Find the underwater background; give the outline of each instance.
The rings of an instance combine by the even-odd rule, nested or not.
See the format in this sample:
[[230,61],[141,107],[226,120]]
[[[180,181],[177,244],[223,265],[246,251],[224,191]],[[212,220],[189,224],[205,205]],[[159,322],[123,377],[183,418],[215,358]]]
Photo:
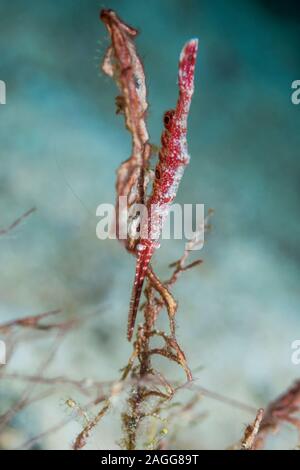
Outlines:
[[[0,238],[0,323],[60,307],[69,317],[95,314],[93,318],[64,341],[48,371],[49,376],[66,375],[75,379],[86,377],[101,381],[117,379],[131,352],[131,346],[126,339],[127,314],[135,261],[116,240],[99,241],[96,236],[96,208],[101,203],[113,203],[115,195],[115,170],[130,154],[130,136],[124,127],[123,118],[115,114],[116,85],[100,71],[100,64],[108,44],[107,32],[99,19],[100,8],[113,8],[129,24],[141,30],[136,44],[144,63],[148,87],[150,142],[159,145],[164,111],[173,107],[177,97],[177,62],[182,45],[192,37],[200,38],[194,97],[190,114],[188,139],[191,161],[181,184],[176,202],[205,204],[206,210],[213,207],[212,229],[200,254],[204,264],[185,274],[175,286],[174,293],[179,302],[177,334],[195,376],[195,386],[199,385],[256,408],[272,400],[300,376],[300,366],[291,363],[292,342],[300,338],[300,245],[299,205],[300,201],[300,107],[291,103],[291,83],[300,77],[300,16],[294,2],[197,0],[114,0],[104,3],[92,0],[36,1],[0,0],[0,78],[7,84],[7,104],[0,106],[0,227],[5,227],[33,205],[38,210],[13,231]],[[252,413],[209,398],[203,398],[200,409],[207,415],[191,430],[178,431],[177,448],[226,448],[239,439],[244,426],[253,419]],[[69,397],[69,391],[58,388],[54,394],[20,413],[10,425],[10,433],[0,446],[9,447],[41,432],[63,418],[66,412],[60,403]],[[48,343],[42,338],[23,345],[5,369],[33,375]],[[117,411],[112,411],[95,432],[90,446],[99,448],[116,447],[118,439]],[[153,265],[163,279],[169,274],[168,264],[182,255],[184,241],[163,241]],[[67,426],[38,443],[41,448],[68,448],[81,424],[76,419]],[[0,413],[21,392],[23,384],[0,378]],[[294,446],[296,431],[286,426],[278,439],[269,445],[276,447]],[[166,374],[184,380],[181,370],[161,359],[158,364]]]

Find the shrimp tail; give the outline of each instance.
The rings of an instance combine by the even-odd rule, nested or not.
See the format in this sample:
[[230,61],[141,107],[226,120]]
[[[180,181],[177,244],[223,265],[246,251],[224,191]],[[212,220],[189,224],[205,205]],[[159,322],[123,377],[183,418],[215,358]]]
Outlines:
[[153,245],[142,246],[143,249],[138,252],[136,267],[135,278],[131,297],[128,321],[127,337],[129,341],[131,341],[135,324],[137,314],[144,282],[147,273],[147,269],[149,265],[154,249]]

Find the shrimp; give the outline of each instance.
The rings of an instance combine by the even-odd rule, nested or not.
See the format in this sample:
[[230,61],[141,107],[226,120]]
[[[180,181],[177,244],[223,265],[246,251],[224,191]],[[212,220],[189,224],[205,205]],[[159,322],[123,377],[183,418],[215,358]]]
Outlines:
[[160,236],[164,222],[168,215],[170,206],[174,200],[185,168],[188,164],[190,159],[187,150],[187,120],[194,88],[194,80],[195,66],[198,47],[198,39],[193,39],[186,43],[180,55],[178,77],[179,95],[176,108],[165,113],[163,118],[164,128],[161,139],[161,148],[158,162],[156,166],[152,193],[147,202],[147,220],[142,219],[140,232],[141,237],[137,246],[137,258],[135,276],[132,292],[129,311],[127,335],[129,342],[132,338],[133,332],[144,281],[153,254],[159,246],[158,240]]

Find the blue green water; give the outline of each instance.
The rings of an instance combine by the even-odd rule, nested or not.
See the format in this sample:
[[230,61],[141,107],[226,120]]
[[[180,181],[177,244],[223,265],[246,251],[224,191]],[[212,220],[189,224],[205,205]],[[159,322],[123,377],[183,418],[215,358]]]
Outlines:
[[[102,74],[99,65],[108,44],[107,33],[98,19],[100,7],[114,8],[128,22],[141,30],[137,42],[146,70],[150,105],[148,119],[152,143],[159,143],[163,111],[173,106],[177,95],[176,81],[178,56],[184,42],[193,36],[200,39],[194,98],[189,123],[189,148],[191,162],[178,193],[178,202],[204,203],[207,208],[214,208],[213,229],[202,252],[204,264],[181,280],[174,290],[181,304],[178,319],[179,336],[192,367],[205,366],[198,375],[200,383],[259,406],[286,388],[300,373],[300,367],[290,363],[290,342],[300,338],[299,293],[299,245],[300,107],[291,103],[291,82],[300,78],[300,58],[299,54],[300,20],[292,1],[276,4],[264,1],[153,0],[146,2],[113,0],[102,5],[95,0],[34,1],[2,0],[0,8],[0,78],[7,84],[7,105],[0,105],[0,226],[4,227],[32,206],[38,207],[36,214],[0,241],[0,315],[3,320],[60,307],[70,315],[99,308],[103,310],[94,326],[66,348],[54,371],[62,374],[68,367],[69,375],[114,378],[131,350],[125,339],[126,318],[135,260],[125,253],[116,241],[99,242],[96,237],[96,207],[103,202],[113,202],[115,170],[130,153],[130,139],[121,118],[114,113],[115,84]],[[249,418],[224,408],[216,416],[212,403],[207,428],[198,429],[204,447],[226,446],[238,436],[241,425]],[[180,241],[163,242],[155,263],[158,272],[166,277],[168,264],[180,255],[183,247]],[[33,345],[16,366],[30,369],[36,351]],[[215,432],[217,425],[226,428],[229,421],[232,429],[230,437]],[[53,436],[46,446],[60,446]],[[182,446],[189,440],[193,446],[193,437],[182,437]]]

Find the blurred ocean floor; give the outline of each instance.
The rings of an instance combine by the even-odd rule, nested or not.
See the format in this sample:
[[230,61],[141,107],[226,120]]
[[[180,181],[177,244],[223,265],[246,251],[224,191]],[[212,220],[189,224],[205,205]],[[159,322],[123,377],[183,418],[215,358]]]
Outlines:
[[[299,37],[299,17],[277,11],[266,2],[247,2],[195,0],[153,0],[145,5],[135,0],[124,2],[113,0],[104,6],[116,9],[124,19],[141,30],[138,43],[148,79],[150,109],[149,124],[152,142],[159,143],[163,112],[173,106],[177,95],[176,79],[178,55],[183,43],[190,37],[199,36],[200,46],[195,95],[190,117],[189,148],[192,159],[179,191],[177,203],[205,203],[206,208],[214,208],[213,228],[200,255],[205,261],[200,267],[185,274],[173,290],[179,301],[178,336],[192,369],[203,367],[196,374],[196,383],[256,407],[262,406],[287,388],[300,373],[300,367],[291,363],[291,342],[300,337],[299,296],[299,243],[300,109],[290,103],[291,81],[300,78]],[[0,131],[1,153],[0,191],[1,228],[34,205],[38,211],[0,241],[0,262],[2,269],[0,288],[0,322],[60,307],[69,316],[100,312],[65,340],[49,370],[48,375],[67,375],[76,379],[115,380],[132,350],[125,337],[130,291],[134,273],[134,261],[116,241],[99,241],[96,237],[96,209],[99,203],[114,201],[115,169],[130,153],[130,135],[124,130],[123,119],[114,114],[115,86],[99,70],[98,66],[108,44],[105,31],[98,19],[99,1],[27,2],[3,2],[0,9],[0,78],[7,82],[7,104],[0,108]],[[197,426],[197,432],[179,431],[177,446],[184,448],[224,448],[239,440],[245,424],[253,420],[253,416],[207,398],[200,403],[209,416]],[[58,388],[52,397],[26,411],[14,424],[22,439],[51,426],[64,417],[66,413],[59,404],[70,392]],[[33,374],[48,343],[38,339],[23,346],[12,363],[5,366],[10,370]],[[164,278],[168,273],[168,264],[182,255],[183,241],[164,241],[155,259],[155,268]],[[90,444],[103,448],[115,446],[118,436],[115,409],[103,422]],[[76,421],[44,440],[42,448],[68,448],[81,424]],[[1,381],[2,408],[22,389],[20,383]],[[292,448],[296,441],[296,433],[288,427],[272,445]],[[160,365],[166,373],[184,379],[180,371],[161,360]]]

